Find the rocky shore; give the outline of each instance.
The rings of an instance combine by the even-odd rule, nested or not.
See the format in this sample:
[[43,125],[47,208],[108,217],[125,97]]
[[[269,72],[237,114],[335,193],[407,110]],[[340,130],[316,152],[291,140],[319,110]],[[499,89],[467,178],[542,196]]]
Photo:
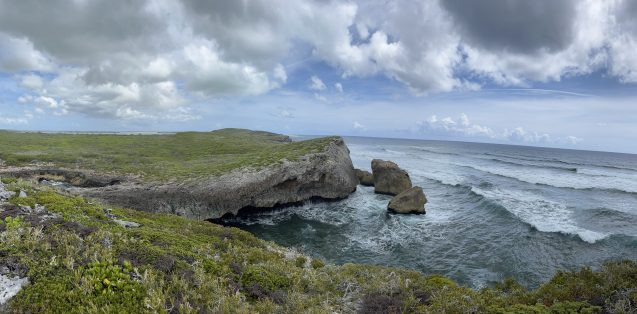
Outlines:
[[[297,203],[312,199],[320,199],[331,200],[344,198],[356,190],[358,182],[349,154],[349,150],[341,137],[333,137],[317,152],[312,152],[291,160],[285,159],[260,167],[242,167],[223,174],[164,181],[153,180],[148,181],[129,175],[101,173],[93,170],[30,166],[26,167],[8,167],[0,168],[0,173],[33,180],[63,181],[71,185],[68,192],[78,195],[94,198],[115,206],[129,207],[150,212],[175,214],[189,218],[206,220],[219,218],[225,215],[236,215],[240,210],[249,211]],[[274,137],[274,142],[287,142],[280,135]],[[262,136],[262,132],[255,134]]]

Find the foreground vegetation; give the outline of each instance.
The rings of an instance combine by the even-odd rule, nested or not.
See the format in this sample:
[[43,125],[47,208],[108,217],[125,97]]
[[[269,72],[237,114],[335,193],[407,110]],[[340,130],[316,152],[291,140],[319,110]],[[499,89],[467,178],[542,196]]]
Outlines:
[[24,133],[0,131],[0,159],[8,166],[23,166],[41,163],[49,163],[55,166],[76,169],[90,169],[102,172],[139,175],[150,180],[180,179],[222,174],[238,168],[247,167],[260,167],[279,162],[284,159],[295,160],[306,154],[323,150],[335,138],[331,137],[298,142],[284,142],[285,136],[271,133],[236,129],[224,129],[211,132],[191,132],[157,135],[64,134]]
[[[11,264],[14,269],[20,269],[31,281],[8,304],[11,312],[85,313],[89,312],[172,313],[323,313],[343,312],[384,313],[634,313],[637,309],[637,263],[630,261],[608,263],[598,271],[585,268],[575,272],[558,273],[551,280],[535,290],[528,290],[510,280],[489,288],[475,290],[460,286],[441,276],[427,276],[415,271],[357,264],[325,265],[322,261],[298,254],[259,239],[244,231],[169,215],[153,214],[119,208],[107,210],[102,206],[82,198],[67,196],[14,179],[4,178],[8,190],[27,192],[27,197],[13,197],[9,202],[15,205],[0,205],[0,267]],[[114,222],[114,218],[139,223],[140,227],[126,228]]]

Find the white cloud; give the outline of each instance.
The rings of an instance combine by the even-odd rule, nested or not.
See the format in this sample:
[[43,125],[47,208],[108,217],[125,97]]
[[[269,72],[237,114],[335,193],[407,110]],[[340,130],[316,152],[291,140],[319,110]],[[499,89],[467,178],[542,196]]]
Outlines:
[[326,89],[326,85],[324,83],[318,76],[314,75],[312,77],[311,75],[309,87],[312,91],[313,90],[321,91]]
[[23,86],[30,89],[36,90],[42,87],[43,86],[43,82],[40,76],[33,74],[27,74],[22,77],[22,81],[21,82],[22,86]]
[[354,129],[357,130],[365,130],[366,128],[366,127],[357,121],[354,121],[353,126]]
[[30,119],[34,117],[29,113],[25,113],[24,117],[8,116],[0,114],[0,125],[17,125],[28,124]]
[[575,136],[553,137],[546,133],[534,132],[527,131],[522,127],[517,127],[510,130],[506,129],[499,132],[490,127],[480,125],[471,122],[466,114],[462,113],[458,119],[447,117],[440,119],[434,114],[428,119],[417,123],[417,130],[422,134],[429,137],[454,138],[462,138],[474,140],[481,140],[528,144],[548,144],[577,145],[584,140]]
[[290,112],[287,110],[283,110],[280,112],[280,116],[284,118],[294,118],[294,115]]
[[[192,111],[191,104],[227,96],[260,95],[282,86],[289,78],[283,65],[297,44],[309,46],[313,57],[336,69],[344,78],[382,75],[402,83],[414,94],[478,89],[485,79],[499,85],[529,86],[534,82],[559,81],[565,77],[588,74],[600,70],[626,83],[637,83],[637,29],[634,19],[637,6],[630,0],[535,1],[506,6],[507,14],[495,14],[492,10],[500,1],[478,0],[471,6],[461,1],[414,0],[392,1],[379,0],[357,1],[336,0],[328,1],[299,0],[291,2],[282,0],[222,1],[184,0],[179,1],[143,0],[133,2],[121,0],[70,1],[54,0],[44,2],[0,0],[0,71],[12,74],[33,99],[19,98],[21,103],[41,102],[38,108],[55,109],[57,114],[69,112],[114,119],[163,117],[176,110]],[[318,92],[328,87],[318,77],[312,76],[310,88]],[[56,101],[59,108],[53,108],[42,96]],[[340,92],[343,86],[337,83],[333,87]],[[488,29],[488,25],[496,25],[495,31]]]
[[343,91],[343,87],[342,84],[337,82],[337,83],[334,84],[334,86],[339,93],[343,93],[344,89]]

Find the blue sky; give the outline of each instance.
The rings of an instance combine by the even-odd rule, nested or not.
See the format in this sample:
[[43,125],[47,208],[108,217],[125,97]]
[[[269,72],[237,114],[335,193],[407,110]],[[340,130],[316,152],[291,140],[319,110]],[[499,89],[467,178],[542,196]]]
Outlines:
[[24,130],[97,131],[158,131],[209,130],[226,127],[260,129],[290,134],[331,134],[472,141],[637,153],[637,54],[637,5],[632,1],[557,1],[437,0],[373,1],[235,1],[230,3],[190,0],[121,2],[94,0],[57,1],[0,1],[0,128]]

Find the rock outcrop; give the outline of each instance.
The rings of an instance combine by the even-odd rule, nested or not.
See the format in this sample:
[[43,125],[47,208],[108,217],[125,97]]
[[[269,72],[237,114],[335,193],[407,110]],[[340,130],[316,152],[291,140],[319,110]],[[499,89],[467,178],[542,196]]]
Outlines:
[[0,202],[1,202],[10,198],[14,196],[15,194],[15,192],[6,190],[4,185],[1,180],[0,183]]
[[371,164],[374,182],[375,192],[380,194],[397,195],[406,190],[412,187],[412,183],[408,174],[406,171],[398,167],[394,162],[374,159]]
[[406,190],[394,197],[390,202],[388,206],[389,211],[401,214],[424,214],[425,210],[424,205],[426,204],[427,200],[421,187],[416,186]]
[[355,169],[355,172],[360,184],[366,186],[372,186],[374,185],[374,181],[373,176],[371,172],[359,169]]
[[228,214],[236,215],[242,209],[247,211],[296,203],[312,199],[342,199],[355,191],[358,181],[349,155],[349,151],[342,138],[335,138],[323,151],[309,154],[292,161],[287,160],[258,169],[250,168],[239,169],[223,175],[184,181],[160,182],[145,182],[131,178],[110,176],[87,171],[56,169],[17,169],[10,174],[39,180],[60,178],[69,183],[77,183],[75,188],[67,189],[68,192],[98,199],[109,204],[152,212],[170,213],[196,219],[216,219]]

